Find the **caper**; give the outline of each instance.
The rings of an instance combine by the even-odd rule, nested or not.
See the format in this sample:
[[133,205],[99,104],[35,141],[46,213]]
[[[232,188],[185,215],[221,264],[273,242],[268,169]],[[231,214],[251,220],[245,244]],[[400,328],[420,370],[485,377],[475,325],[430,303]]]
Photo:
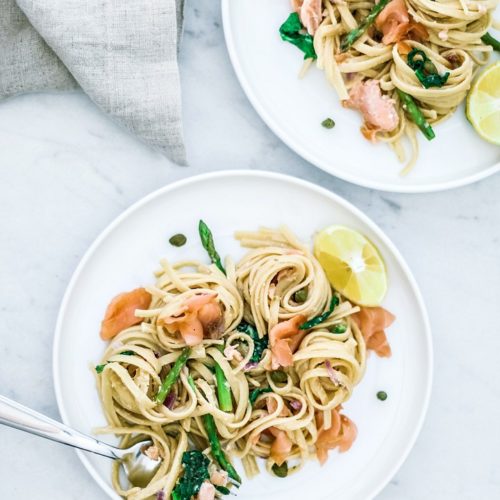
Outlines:
[[437,74],[438,72],[437,68],[431,60],[428,59],[424,62],[423,66],[424,70],[429,74]]
[[287,375],[284,371],[280,370],[275,370],[277,371],[272,371],[270,375],[271,378],[274,383],[286,383],[288,379]]
[[329,118],[327,118],[321,122],[321,124],[324,128],[329,129],[331,129],[335,127],[335,123],[333,119]]
[[384,401],[386,400],[388,396],[386,392],[384,391],[380,391],[378,392],[377,393],[377,397],[380,401]]
[[183,246],[186,242],[187,240],[186,236],[180,233],[176,234],[169,239],[170,244],[174,246],[179,247]]
[[307,288],[303,288],[295,292],[293,298],[296,303],[303,303],[307,300],[308,296],[308,290]]
[[272,467],[272,470],[275,476],[282,478],[283,478],[287,477],[288,473],[288,467],[287,462],[283,462],[282,466],[275,463]]

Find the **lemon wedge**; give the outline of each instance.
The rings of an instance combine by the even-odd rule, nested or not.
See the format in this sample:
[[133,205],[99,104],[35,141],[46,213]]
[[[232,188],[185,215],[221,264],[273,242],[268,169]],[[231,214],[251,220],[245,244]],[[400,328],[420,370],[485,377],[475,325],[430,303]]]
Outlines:
[[385,264],[377,248],[364,236],[355,230],[339,225],[334,225],[324,229],[317,234],[314,243],[314,253],[325,272],[332,286],[349,300],[357,304],[365,306],[377,306],[382,302],[387,290],[387,277]]
[[468,95],[466,113],[468,119],[481,137],[494,144],[500,145],[500,61],[487,67],[478,77]]

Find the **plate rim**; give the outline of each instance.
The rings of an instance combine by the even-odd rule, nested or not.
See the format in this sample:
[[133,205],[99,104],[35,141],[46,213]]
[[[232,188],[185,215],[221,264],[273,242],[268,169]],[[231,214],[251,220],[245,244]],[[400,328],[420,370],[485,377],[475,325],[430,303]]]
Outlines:
[[[62,394],[61,374],[58,361],[62,334],[62,327],[67,307],[79,278],[90,259],[113,230],[131,215],[155,199],[175,190],[208,180],[229,177],[254,177],[264,179],[271,179],[295,185],[321,194],[349,211],[357,217],[373,231],[387,247],[402,270],[416,299],[416,304],[423,319],[425,344],[428,363],[427,378],[423,403],[417,423],[411,433],[403,452],[397,459],[386,475],[380,481],[373,493],[373,498],[383,490],[405,462],[414,446],[423,426],[429,407],[432,389],[434,369],[434,358],[431,328],[428,313],[420,289],[414,276],[405,259],[392,241],[377,224],[358,208],[341,196],[327,189],[300,178],[286,174],[259,170],[223,170],[193,176],[169,183],[144,196],[124,210],[103,229],[84,253],[72,275],[63,296],[57,317],[52,350],[52,376],[57,406],[63,422],[67,425],[71,425]],[[116,493],[98,473],[87,458],[85,452],[75,449],[76,453],[86,469],[96,482],[109,497],[117,500],[121,498]]]
[[479,181],[500,172],[500,161],[479,172],[465,176],[459,179],[415,185],[403,185],[387,182],[366,180],[339,170],[334,166],[329,165],[292,141],[276,120],[274,120],[261,103],[253,91],[246,74],[242,69],[236,49],[236,45],[230,20],[231,16],[230,9],[231,4],[238,3],[230,0],[221,0],[221,6],[224,36],[226,46],[232,66],[239,82],[248,100],[259,116],[277,137],[288,147],[307,162],[331,175],[353,184],[368,188],[386,192],[391,192],[413,194],[444,191],[465,186]]

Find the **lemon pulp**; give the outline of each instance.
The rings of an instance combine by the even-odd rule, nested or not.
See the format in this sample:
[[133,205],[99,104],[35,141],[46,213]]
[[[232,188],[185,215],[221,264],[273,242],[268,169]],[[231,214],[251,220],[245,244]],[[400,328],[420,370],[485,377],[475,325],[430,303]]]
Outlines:
[[480,136],[486,140],[495,144],[500,145],[500,61],[489,66],[481,73],[468,94],[466,111],[468,119]]
[[333,225],[319,232],[315,238],[314,247],[314,253],[325,272],[332,286],[349,300],[357,304],[365,306],[377,306],[382,302],[387,290],[387,276],[384,262],[376,247],[364,236],[355,230],[343,226]]

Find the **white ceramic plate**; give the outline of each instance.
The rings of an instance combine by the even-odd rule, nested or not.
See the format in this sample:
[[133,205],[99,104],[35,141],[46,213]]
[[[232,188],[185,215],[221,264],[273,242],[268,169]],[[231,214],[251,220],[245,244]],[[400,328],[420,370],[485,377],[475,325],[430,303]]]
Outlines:
[[[458,109],[451,119],[435,128],[437,138],[430,142],[419,135],[420,157],[414,170],[406,177],[399,176],[402,165],[388,146],[384,144],[372,145],[360,135],[361,116],[358,112],[342,108],[333,88],[329,86],[323,73],[315,68],[311,69],[303,80],[296,78],[302,63],[302,53],[295,47],[280,40],[278,28],[290,13],[290,0],[222,0],[224,28],[227,46],[236,74],[251,103],[269,127],[294,151],[312,164],[344,180],[375,189],[400,192],[425,192],[447,189],[474,182],[500,170],[500,148],[481,140],[466,119],[463,108]],[[326,130],[319,124],[327,117],[333,117],[337,125],[333,130]]]
[[[275,226],[286,224],[305,241],[310,241],[315,231],[333,223],[347,225],[364,233],[378,246],[387,263],[390,286],[384,305],[398,316],[388,333],[394,355],[389,360],[370,356],[366,375],[344,410],[358,424],[359,436],[351,450],[344,454],[331,453],[331,458],[323,468],[313,461],[301,472],[285,480],[275,478],[263,473],[254,481],[245,481],[238,495],[239,499],[301,500],[309,496],[314,483],[314,499],[335,498],[346,500],[366,500],[377,494],[395,473],[409,452],[421,427],[429,399],[432,370],[432,351],[429,325],[424,305],[415,281],[400,254],[379,228],[358,210],[337,195],[301,180],[281,175],[262,172],[238,171],[199,176],[164,187],[135,204],[106,229],[87,252],[72,278],[61,307],[54,344],[54,378],[58,404],[64,422],[85,433],[105,423],[96,391],[91,365],[99,361],[105,346],[98,334],[103,313],[111,298],[120,292],[152,282],[152,272],[162,256],[172,259],[192,258],[207,259],[197,236],[197,221],[202,217],[212,229],[219,252],[239,258],[244,252],[231,236],[236,229],[255,229],[260,225]],[[83,463],[95,479],[112,498],[117,498],[110,485],[110,464],[107,459],[78,452]],[[168,237],[179,232],[186,234],[189,242],[181,249],[168,245]],[[386,390],[390,397],[383,403],[377,400],[376,392]],[[110,435],[105,441],[116,442]]]

